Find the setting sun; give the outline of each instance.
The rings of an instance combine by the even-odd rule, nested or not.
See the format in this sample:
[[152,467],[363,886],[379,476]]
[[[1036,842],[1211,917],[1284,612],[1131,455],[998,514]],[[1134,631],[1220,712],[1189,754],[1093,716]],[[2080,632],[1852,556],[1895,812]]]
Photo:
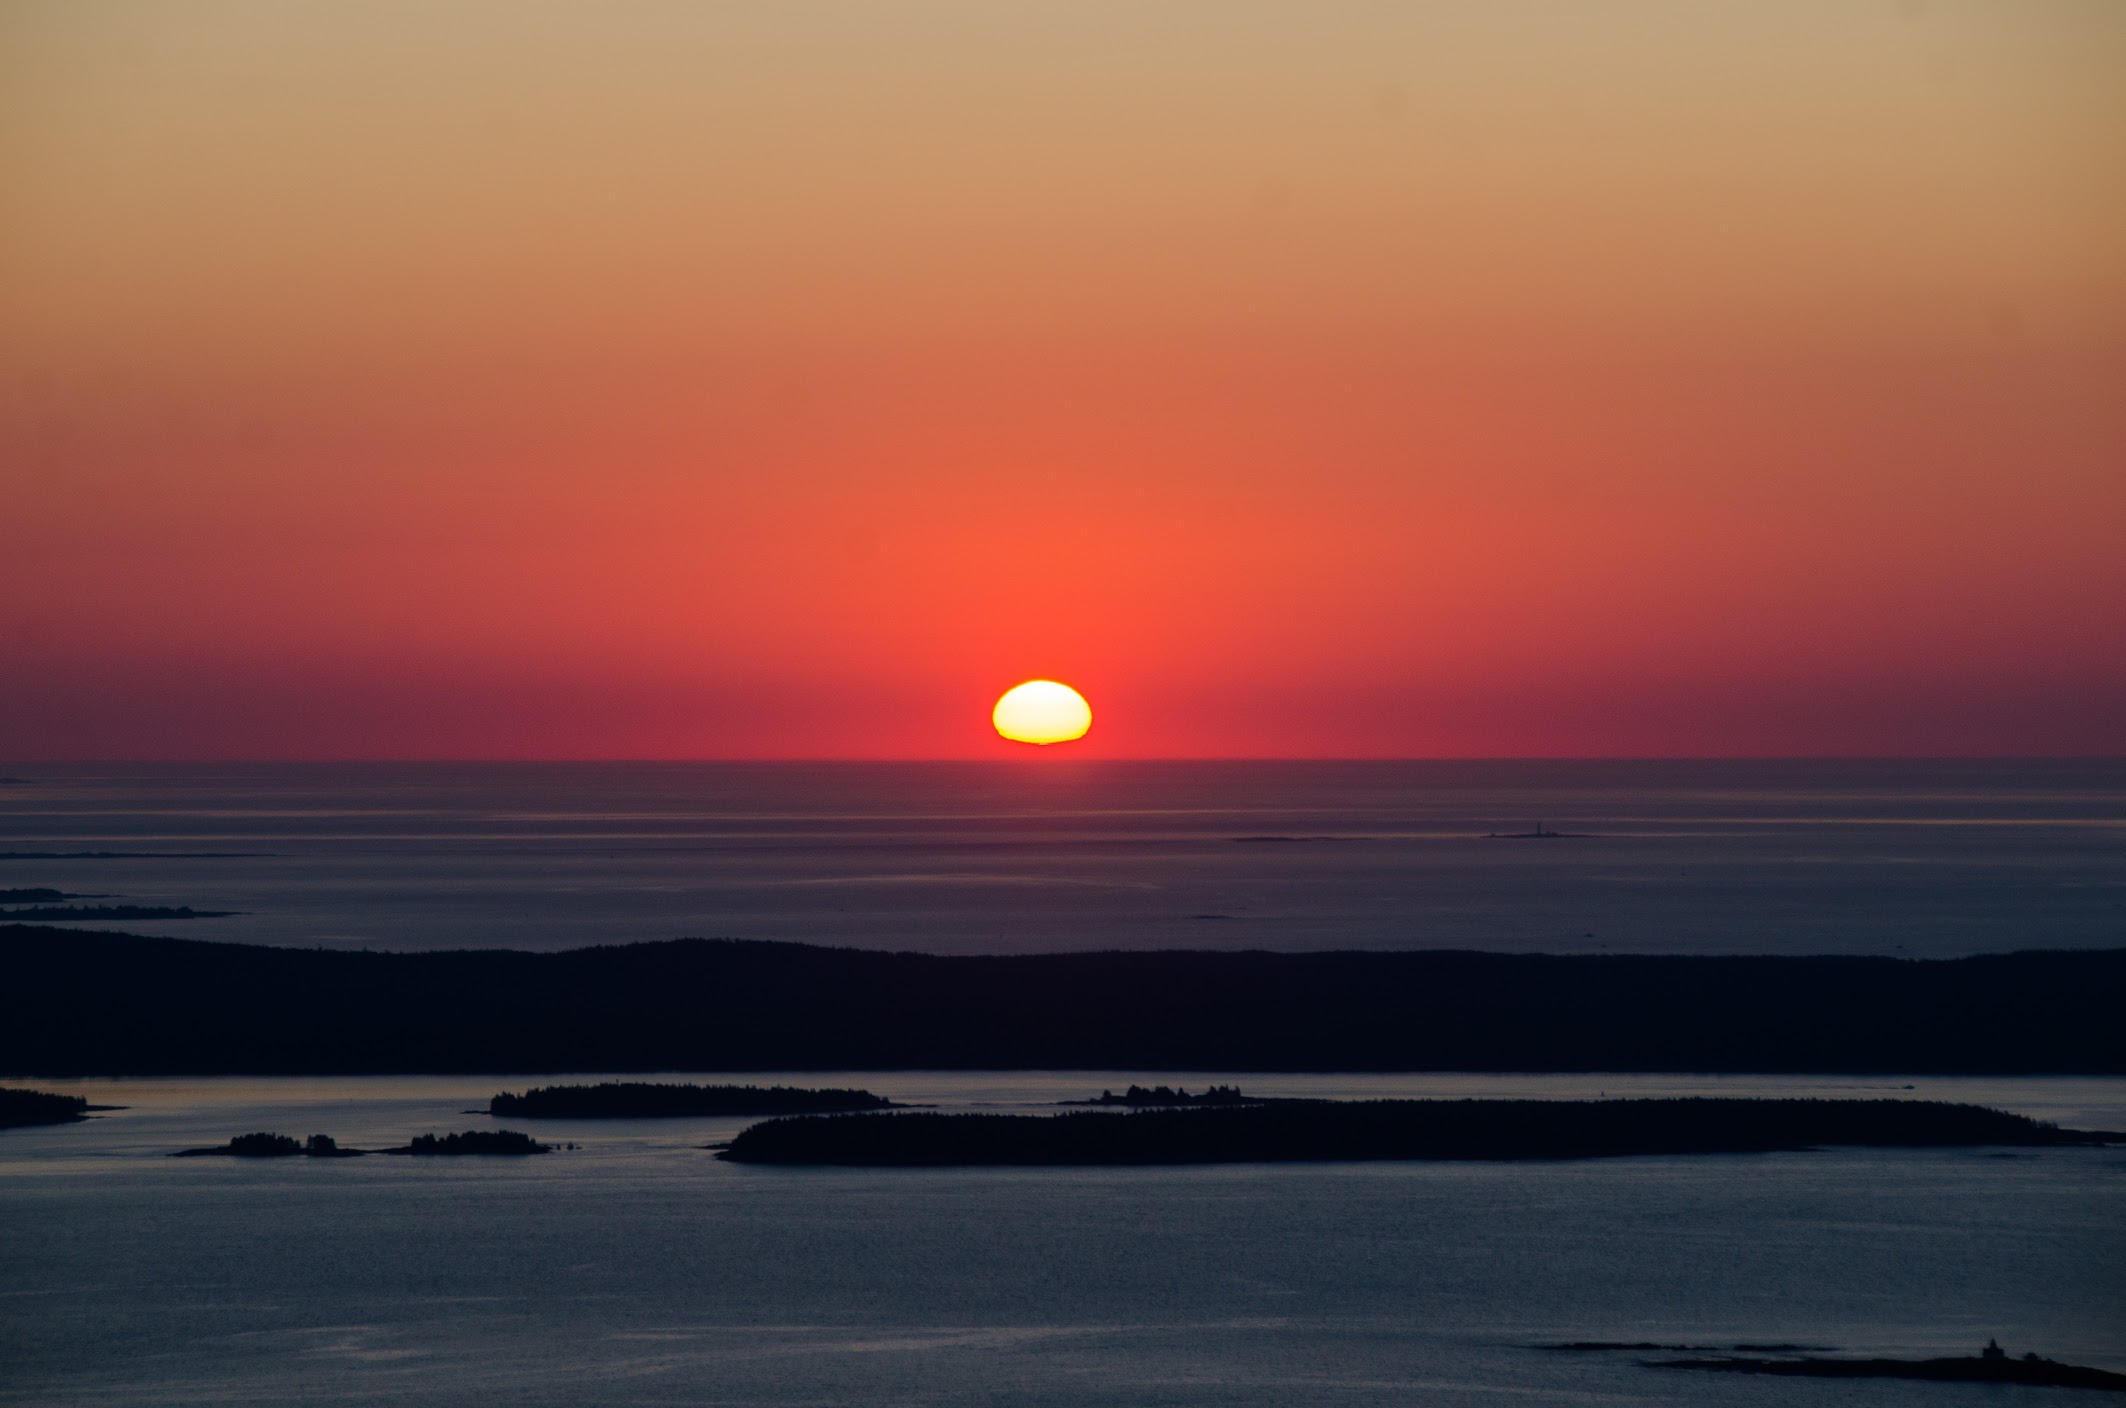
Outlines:
[[995,729],[1006,739],[1040,745],[1078,740],[1088,731],[1092,718],[1089,704],[1074,688],[1049,680],[1032,680],[1013,687],[998,700],[992,714]]

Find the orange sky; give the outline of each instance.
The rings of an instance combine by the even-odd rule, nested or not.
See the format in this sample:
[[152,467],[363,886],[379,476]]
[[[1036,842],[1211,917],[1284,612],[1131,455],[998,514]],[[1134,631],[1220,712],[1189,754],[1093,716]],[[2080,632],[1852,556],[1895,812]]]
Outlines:
[[989,703],[1029,675],[1076,683],[1097,711],[1082,753],[1119,757],[2126,752],[2126,7],[2109,0],[1497,3],[551,4],[13,3],[0,33],[0,757],[993,757]]

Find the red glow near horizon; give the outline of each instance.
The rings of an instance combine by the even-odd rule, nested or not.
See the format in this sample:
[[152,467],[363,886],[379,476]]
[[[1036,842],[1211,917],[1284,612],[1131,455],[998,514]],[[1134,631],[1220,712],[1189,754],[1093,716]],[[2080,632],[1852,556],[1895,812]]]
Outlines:
[[1026,7],[972,29],[926,11],[849,10],[832,33],[772,13],[452,11],[409,46],[386,17],[26,4],[6,21],[16,218],[0,261],[0,757],[43,758],[1011,757],[986,715],[1002,687],[1041,674],[1079,683],[1101,711],[1083,757],[2094,754],[2126,750],[2126,186],[2120,14],[2044,4],[1911,21],[1872,13],[1747,14],[1632,0],[1540,27],[1382,6],[1326,22],[1302,6],[1238,27],[1212,7]]

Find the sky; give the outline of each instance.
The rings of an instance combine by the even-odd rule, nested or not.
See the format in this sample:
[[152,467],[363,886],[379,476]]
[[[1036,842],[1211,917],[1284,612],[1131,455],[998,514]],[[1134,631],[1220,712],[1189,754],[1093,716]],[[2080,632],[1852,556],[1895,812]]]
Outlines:
[[2126,16],[2117,0],[1645,0],[680,3],[0,0],[0,759],[1002,757],[989,705],[1023,678],[1068,680],[1096,712],[1079,757],[2114,755],[2126,750]]

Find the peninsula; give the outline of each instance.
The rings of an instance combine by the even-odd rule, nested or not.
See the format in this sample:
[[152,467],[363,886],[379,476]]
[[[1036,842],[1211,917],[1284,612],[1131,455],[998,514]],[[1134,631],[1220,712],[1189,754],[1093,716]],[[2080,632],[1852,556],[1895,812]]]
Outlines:
[[0,1128],[21,1127],[75,1122],[86,1118],[89,1107],[86,1098],[19,1088],[0,1088]]
[[492,1097],[488,1114],[499,1117],[548,1118],[654,1118],[699,1116],[731,1116],[750,1117],[891,1109],[893,1102],[868,1091],[836,1088],[814,1089],[774,1086],[612,1082],[589,1086],[535,1087],[521,1094],[499,1093]]
[[743,1130],[718,1157],[736,1162],[868,1166],[1156,1164],[1365,1160],[1520,1160],[1664,1154],[1761,1153],[1833,1145],[1877,1147],[2090,1146],[2126,1139],[2126,1135],[2071,1130],[1974,1105],[1903,1100],[1647,1099],[1639,1100],[1282,1101],[1253,1106],[1033,1115],[911,1113],[775,1119]]
[[1891,1378],[1950,1382],[2019,1384],[2033,1386],[2079,1388],[2126,1392],[2126,1375],[2094,1368],[2065,1364],[2030,1353],[2013,1359],[1992,1345],[1982,1355],[1909,1360],[1886,1358],[1859,1359],[1722,1357],[1647,1361],[1651,1367],[1815,1378]]

